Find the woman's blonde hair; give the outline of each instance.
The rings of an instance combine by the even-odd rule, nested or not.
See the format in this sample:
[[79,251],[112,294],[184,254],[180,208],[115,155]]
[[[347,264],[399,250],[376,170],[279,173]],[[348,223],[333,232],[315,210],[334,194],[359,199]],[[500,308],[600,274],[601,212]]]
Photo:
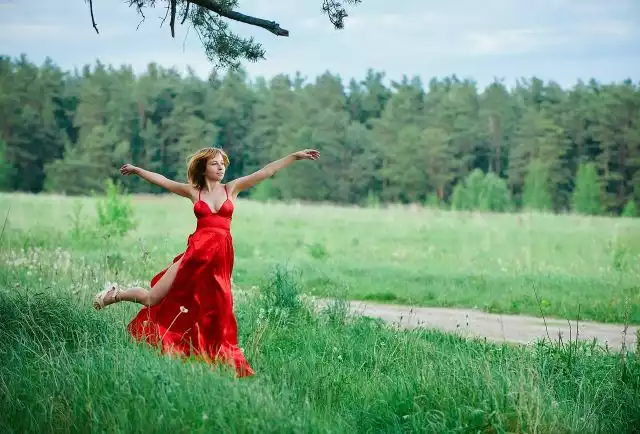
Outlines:
[[189,157],[188,168],[187,172],[188,180],[195,188],[202,189],[205,185],[205,179],[206,165],[208,160],[215,157],[220,154],[222,156],[225,168],[229,166],[229,159],[227,154],[220,148],[208,147],[199,150]]

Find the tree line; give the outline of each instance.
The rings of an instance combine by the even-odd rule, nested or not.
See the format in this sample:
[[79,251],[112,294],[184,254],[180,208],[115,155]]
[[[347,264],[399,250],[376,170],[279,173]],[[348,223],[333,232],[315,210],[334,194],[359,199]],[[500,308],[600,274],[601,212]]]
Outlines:
[[[249,80],[242,68],[221,73],[214,71],[204,80],[191,71],[184,75],[151,63],[144,74],[136,75],[130,66],[86,65],[80,70],[64,71],[50,59],[37,66],[24,55],[14,58],[0,56],[0,187],[7,191],[54,192],[75,195],[104,190],[106,180],[122,181],[118,168],[127,161],[177,180],[186,180],[186,156],[204,146],[219,146],[230,154],[229,178],[244,175],[293,150],[316,147],[323,155],[314,165],[300,164],[280,173],[249,193],[256,198],[361,204],[382,203],[423,203],[460,209],[514,210],[527,208],[615,215],[633,215],[640,194],[640,86],[629,79],[620,83],[578,82],[569,89],[536,78],[522,79],[510,87],[497,80],[481,90],[474,81],[455,77],[433,78],[427,83],[407,76],[386,86],[385,73],[368,69],[360,79],[353,78],[344,86],[340,76],[327,72],[310,81],[299,74]],[[130,192],[156,193],[158,189],[134,178],[125,180]]]

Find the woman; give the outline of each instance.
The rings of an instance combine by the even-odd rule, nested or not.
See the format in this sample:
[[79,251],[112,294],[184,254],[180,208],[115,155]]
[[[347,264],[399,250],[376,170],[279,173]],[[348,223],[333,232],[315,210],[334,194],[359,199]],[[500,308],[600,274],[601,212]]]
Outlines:
[[174,259],[172,265],[158,273],[150,282],[151,290],[138,287],[123,290],[113,287],[100,292],[94,298],[94,308],[100,309],[108,305],[122,301],[136,302],[144,306],[138,314],[128,325],[129,332],[138,340],[155,345],[159,343],[163,352],[184,355],[195,355],[211,362],[219,360],[233,364],[238,376],[249,376],[255,374],[238,346],[236,322],[231,291],[231,278],[234,260],[232,239],[230,229],[235,201],[239,193],[257,184],[298,160],[315,160],[319,158],[319,152],[315,150],[298,151],[278,160],[247,176],[221,184],[230,160],[223,150],[215,148],[204,148],[194,154],[188,164],[188,184],[176,182],[156,173],[127,164],[120,169],[123,175],[135,174],[148,181],[178,195],[191,199],[198,227],[188,238],[186,250]]

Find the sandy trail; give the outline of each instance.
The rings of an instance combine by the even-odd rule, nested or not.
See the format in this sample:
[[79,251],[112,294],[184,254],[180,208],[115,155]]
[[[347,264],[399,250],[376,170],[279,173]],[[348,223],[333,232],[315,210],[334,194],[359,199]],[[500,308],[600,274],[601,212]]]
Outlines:
[[[520,315],[492,314],[470,309],[419,307],[351,301],[350,306],[352,313],[365,316],[379,318],[390,323],[394,323],[406,328],[422,327],[438,329],[447,332],[453,332],[465,337],[479,337],[496,342],[509,342],[527,344],[548,336],[553,340],[557,341],[560,335],[564,342],[577,339],[591,341],[595,338],[598,343],[603,345],[607,344],[611,349],[619,350],[625,341],[628,350],[637,351],[637,326],[629,326],[624,334],[625,325],[621,324],[610,324],[580,321],[576,324],[575,320],[570,321],[554,318],[546,318],[546,327],[543,318]],[[324,305],[328,300],[317,300],[320,306]]]

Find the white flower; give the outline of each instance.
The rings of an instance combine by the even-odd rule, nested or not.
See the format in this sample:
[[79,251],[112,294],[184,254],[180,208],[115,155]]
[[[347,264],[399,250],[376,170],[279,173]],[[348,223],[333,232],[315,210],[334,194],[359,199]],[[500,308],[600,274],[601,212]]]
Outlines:
[[180,306],[180,312],[183,313],[187,313],[188,311],[188,309],[183,306]]

